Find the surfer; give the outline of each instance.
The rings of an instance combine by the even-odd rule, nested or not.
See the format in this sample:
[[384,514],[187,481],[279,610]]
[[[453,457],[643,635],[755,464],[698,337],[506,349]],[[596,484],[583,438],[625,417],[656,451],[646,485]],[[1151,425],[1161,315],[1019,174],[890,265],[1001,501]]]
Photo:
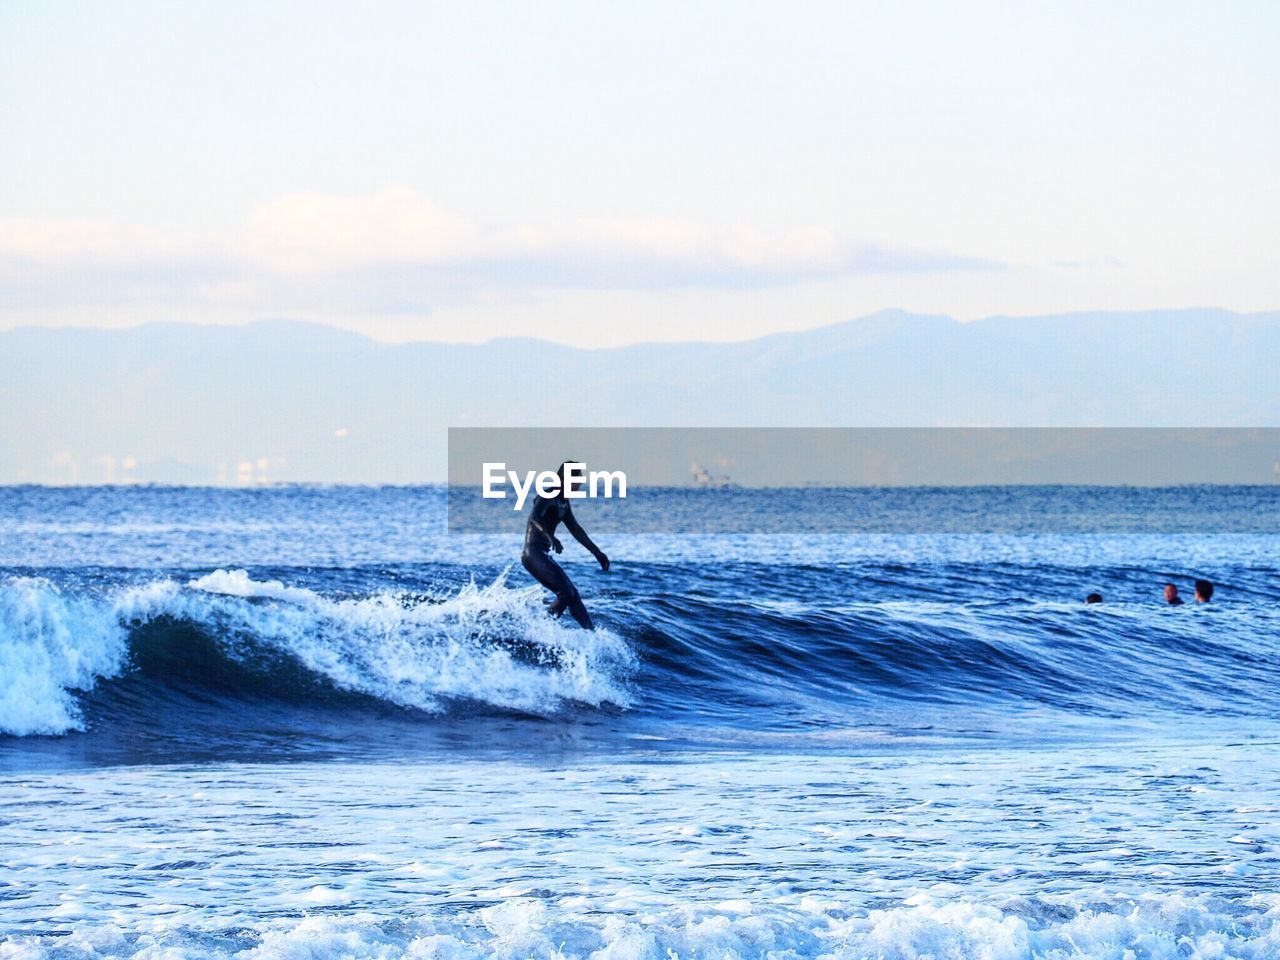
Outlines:
[[561,553],[564,547],[555,535],[556,527],[562,522],[575,539],[595,557],[604,572],[608,572],[610,565],[608,557],[592,541],[575,518],[565,494],[565,480],[566,464],[562,463],[557,471],[561,482],[553,497],[537,496],[527,524],[522,559],[523,565],[536,580],[556,595],[548,611],[557,618],[567,609],[578,623],[585,629],[594,629],[594,625],[575,587],[563,569],[550,555],[551,551]]
[[1172,583],[1167,583],[1164,587],[1164,598],[1167,604],[1172,605],[1182,605],[1184,602],[1180,596],[1177,586]]

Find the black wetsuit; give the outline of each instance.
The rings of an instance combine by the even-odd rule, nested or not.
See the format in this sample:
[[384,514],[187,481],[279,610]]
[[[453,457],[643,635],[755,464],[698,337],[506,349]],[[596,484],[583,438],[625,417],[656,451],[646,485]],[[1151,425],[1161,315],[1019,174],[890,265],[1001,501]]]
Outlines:
[[585,629],[593,629],[594,625],[575,587],[565,572],[551,556],[556,527],[562,522],[578,541],[595,555],[606,570],[608,561],[577,523],[567,500],[559,497],[546,498],[538,496],[532,509],[527,526],[522,558],[523,565],[540,583],[555,594],[555,599],[548,610],[557,617],[567,609],[578,623]]

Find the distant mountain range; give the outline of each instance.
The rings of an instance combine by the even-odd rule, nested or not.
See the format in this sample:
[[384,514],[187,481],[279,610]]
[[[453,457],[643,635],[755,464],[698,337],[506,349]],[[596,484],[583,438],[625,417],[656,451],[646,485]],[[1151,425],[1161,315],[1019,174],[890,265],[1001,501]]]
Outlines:
[[732,343],[646,344],[590,351],[534,340],[498,340],[479,345],[432,343],[385,344],[342,330],[302,322],[264,321],[240,328],[156,323],[128,330],[22,328],[0,333],[0,482],[140,482],[223,483],[273,481],[403,483],[444,479],[446,427],[452,426],[1280,426],[1280,312],[1247,315],[1201,309],[986,319],[970,323],[893,311],[814,330]]

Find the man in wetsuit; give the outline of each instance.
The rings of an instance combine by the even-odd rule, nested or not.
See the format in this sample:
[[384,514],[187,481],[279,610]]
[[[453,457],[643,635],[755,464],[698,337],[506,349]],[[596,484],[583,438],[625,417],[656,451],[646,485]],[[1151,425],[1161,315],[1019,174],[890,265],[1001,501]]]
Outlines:
[[560,486],[553,497],[537,496],[528,521],[521,562],[534,578],[555,594],[555,599],[548,609],[551,614],[558,617],[567,609],[578,623],[585,629],[594,629],[594,625],[573,584],[565,572],[551,556],[549,551],[562,552],[563,547],[554,532],[561,521],[579,543],[594,555],[604,572],[608,572],[610,565],[608,557],[594,544],[575,518],[565,494],[566,463],[559,467]]

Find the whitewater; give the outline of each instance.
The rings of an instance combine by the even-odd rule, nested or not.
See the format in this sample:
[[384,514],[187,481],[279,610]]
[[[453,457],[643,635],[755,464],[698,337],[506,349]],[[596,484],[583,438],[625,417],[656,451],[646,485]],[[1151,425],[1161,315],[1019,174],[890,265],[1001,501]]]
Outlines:
[[[806,490],[734,495],[733,511],[753,510],[767,534],[597,533],[587,507],[581,518],[615,561],[608,576],[569,544],[563,559],[601,628],[591,634],[545,616],[546,596],[518,566],[519,534],[449,535],[440,488],[78,489],[0,489],[0,958],[181,957],[730,957],[1139,958],[1280,956],[1280,714],[1273,695],[1280,662],[1280,489],[1221,488],[1148,490],[1141,500],[1162,523],[1133,533],[1135,491],[1081,490],[1072,516],[1097,515],[1098,531],[1002,523],[998,532],[844,534],[822,530]],[[1011,489],[921,494],[922,510],[949,510],[965,524],[996,502],[1034,518],[1033,494]],[[1219,586],[1213,604],[1170,608],[1159,601],[1162,584],[1205,576]],[[714,491],[673,493],[689,516],[728,509]],[[1185,530],[1161,527],[1193,510]]]

